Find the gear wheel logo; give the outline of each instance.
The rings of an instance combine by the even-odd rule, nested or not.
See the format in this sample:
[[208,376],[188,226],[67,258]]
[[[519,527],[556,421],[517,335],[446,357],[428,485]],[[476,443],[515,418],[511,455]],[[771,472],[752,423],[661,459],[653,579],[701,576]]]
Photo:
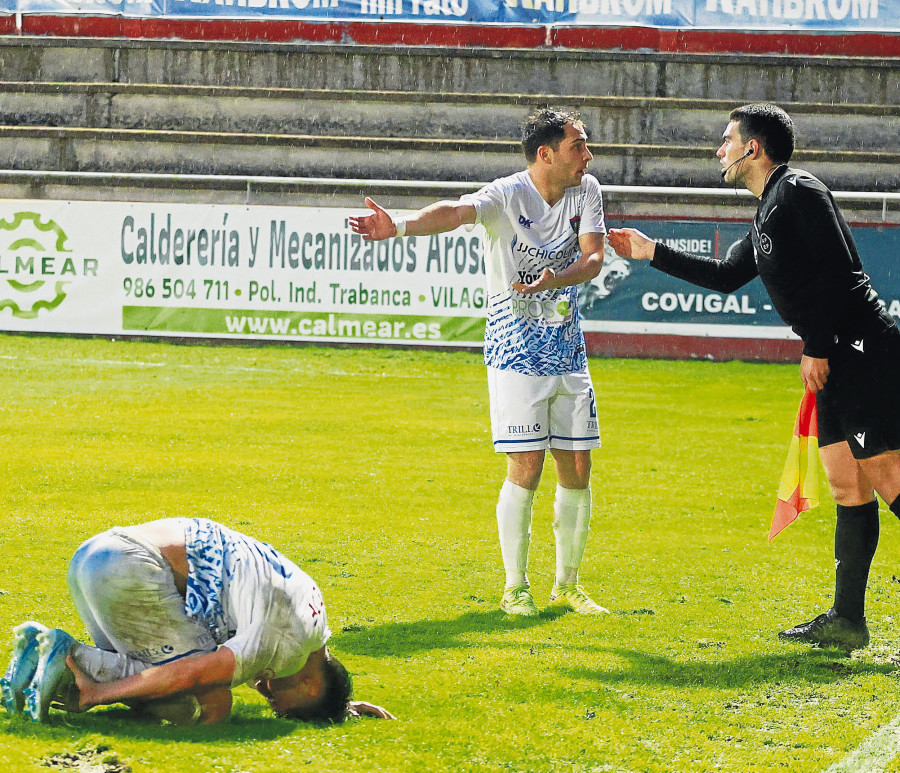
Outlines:
[[53,311],[66,299],[68,280],[34,278],[42,274],[43,261],[60,257],[72,251],[65,246],[69,236],[52,218],[44,221],[39,213],[24,211],[15,213],[11,220],[0,219],[0,256],[8,256],[9,265],[14,266],[14,278],[4,278],[0,283],[0,312],[9,308],[13,317],[21,319],[36,319],[40,313]]

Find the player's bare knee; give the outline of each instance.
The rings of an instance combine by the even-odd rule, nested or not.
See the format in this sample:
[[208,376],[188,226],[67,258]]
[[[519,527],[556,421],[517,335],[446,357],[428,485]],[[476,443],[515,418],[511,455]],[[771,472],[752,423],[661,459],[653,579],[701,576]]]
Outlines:
[[507,454],[507,478],[516,485],[529,490],[536,490],[539,484],[542,473],[545,455],[543,451],[528,451]]
[[590,451],[574,451],[554,450],[554,458],[556,462],[557,474],[560,485],[568,489],[584,489],[590,487],[591,461]]

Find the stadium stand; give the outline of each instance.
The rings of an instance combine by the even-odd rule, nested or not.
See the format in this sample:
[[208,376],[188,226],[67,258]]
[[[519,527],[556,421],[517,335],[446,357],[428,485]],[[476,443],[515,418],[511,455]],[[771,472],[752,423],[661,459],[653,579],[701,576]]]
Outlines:
[[[514,50],[313,44],[277,44],[3,36],[0,40],[0,168],[0,195],[83,198],[141,198],[146,190],[185,200],[201,195],[212,201],[276,201],[302,194],[305,203],[358,203],[362,192],[389,192],[391,206],[413,206],[459,188],[449,183],[477,183],[521,168],[517,124],[533,108],[550,103],[580,110],[587,124],[595,157],[591,169],[607,186],[714,187],[722,185],[713,155],[729,109],[738,103],[766,98],[785,106],[800,126],[798,164],[821,176],[834,190],[891,192],[900,188],[900,158],[895,139],[900,133],[900,69],[893,58],[518,49]],[[891,217],[885,201],[855,202],[859,217]],[[691,203],[660,191],[643,195],[672,214],[675,204],[690,210]],[[719,207],[738,207],[734,192],[725,190]],[[420,181],[445,181],[444,190]],[[167,176],[139,180],[122,175]],[[624,212],[629,198],[619,197]]]

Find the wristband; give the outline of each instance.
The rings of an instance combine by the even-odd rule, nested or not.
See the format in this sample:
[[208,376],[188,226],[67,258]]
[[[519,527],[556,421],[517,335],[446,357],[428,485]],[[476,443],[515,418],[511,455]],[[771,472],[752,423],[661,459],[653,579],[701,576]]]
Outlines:
[[396,237],[401,237],[405,236],[406,232],[407,222],[406,218],[400,218],[395,221],[396,233]]

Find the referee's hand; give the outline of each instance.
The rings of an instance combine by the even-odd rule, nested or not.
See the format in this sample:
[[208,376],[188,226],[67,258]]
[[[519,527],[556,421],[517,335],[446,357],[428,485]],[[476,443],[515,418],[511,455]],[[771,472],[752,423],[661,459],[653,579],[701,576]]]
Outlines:
[[628,259],[653,259],[655,252],[656,242],[638,229],[630,228],[610,229],[607,235],[609,244],[619,256]]
[[802,354],[800,367],[801,379],[808,390],[815,394],[825,386],[829,373],[829,366],[827,358],[815,358]]

